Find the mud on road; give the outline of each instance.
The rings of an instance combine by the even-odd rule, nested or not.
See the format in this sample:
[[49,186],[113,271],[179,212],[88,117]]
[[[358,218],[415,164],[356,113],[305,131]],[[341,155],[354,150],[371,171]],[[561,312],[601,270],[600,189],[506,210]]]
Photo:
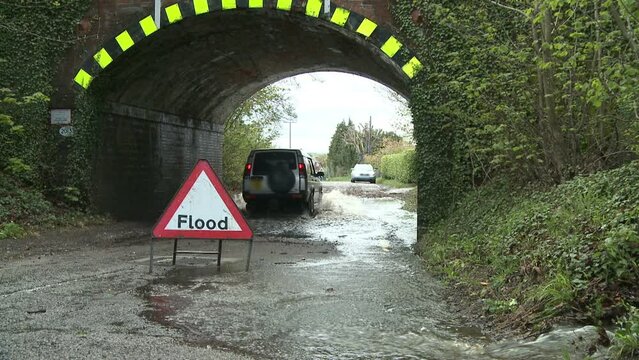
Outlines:
[[[49,358],[119,358],[234,359],[257,358],[291,359],[344,358],[452,359],[463,358],[488,359],[536,359],[561,358],[566,350],[576,358],[585,353],[578,348],[589,346],[589,329],[562,330],[540,341],[493,341],[446,304],[443,285],[427,273],[421,260],[413,255],[416,215],[401,209],[400,192],[369,184],[329,183],[319,215],[313,218],[297,214],[271,213],[248,219],[255,236],[250,272],[244,272],[247,243],[242,241],[224,241],[221,272],[216,271],[215,259],[191,255],[180,256],[176,266],[171,265],[172,241],[156,241],[154,273],[148,274],[150,226],[145,224],[120,223],[74,230],[68,229],[2,244],[0,271],[0,309],[4,324],[0,329],[0,358],[15,359]],[[179,246],[191,250],[216,250],[217,242],[184,239]]]

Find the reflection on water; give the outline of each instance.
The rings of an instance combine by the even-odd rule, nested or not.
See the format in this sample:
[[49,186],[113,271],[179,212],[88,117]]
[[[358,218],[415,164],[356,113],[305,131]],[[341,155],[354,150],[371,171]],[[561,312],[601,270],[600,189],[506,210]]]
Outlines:
[[427,273],[420,259],[414,256],[411,249],[416,240],[416,215],[401,209],[401,202],[391,198],[361,198],[333,191],[325,194],[321,213],[315,218],[284,217],[251,219],[251,224],[256,234],[280,236],[337,243],[339,254],[319,260],[295,262],[284,266],[260,266],[247,273],[221,273],[185,268],[177,269],[161,282],[148,287],[146,296],[152,307],[146,315],[150,320],[181,328],[192,342],[233,349],[259,357],[297,359],[375,358],[420,359],[506,359],[561,358],[565,349],[555,343],[549,346],[511,342],[493,344],[476,328],[469,326],[450,312],[442,298],[442,286]]

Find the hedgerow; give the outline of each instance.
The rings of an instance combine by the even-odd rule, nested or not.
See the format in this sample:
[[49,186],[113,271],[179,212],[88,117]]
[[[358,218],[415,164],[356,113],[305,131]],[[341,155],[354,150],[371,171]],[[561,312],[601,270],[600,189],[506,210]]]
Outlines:
[[396,154],[390,154],[382,156],[380,167],[381,173],[384,178],[397,180],[403,183],[413,183],[416,181],[415,174],[416,174],[415,167],[415,153],[414,149],[408,149]]

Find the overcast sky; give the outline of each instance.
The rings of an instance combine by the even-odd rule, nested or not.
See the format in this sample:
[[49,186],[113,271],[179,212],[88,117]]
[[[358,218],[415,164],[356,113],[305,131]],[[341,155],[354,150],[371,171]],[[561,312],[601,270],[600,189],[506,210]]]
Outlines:
[[[333,72],[322,72],[296,76],[294,81],[286,81],[276,84],[289,88],[291,101],[296,110],[297,116],[297,122],[291,125],[291,142],[292,148],[299,148],[308,153],[327,153],[331,138],[339,122],[350,118],[355,124],[368,122],[371,115],[373,128],[379,128],[389,131],[394,130],[393,126],[400,118],[397,102],[390,99],[386,93],[391,90],[380,84],[371,80],[350,74]],[[276,141],[276,147],[289,148],[289,124],[283,124],[280,129],[280,136]]]

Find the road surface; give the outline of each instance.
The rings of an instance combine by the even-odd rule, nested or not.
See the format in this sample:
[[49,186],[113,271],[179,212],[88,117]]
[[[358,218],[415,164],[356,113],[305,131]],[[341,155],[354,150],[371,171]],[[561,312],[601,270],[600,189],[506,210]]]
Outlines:
[[[244,270],[248,247],[245,241],[224,241],[221,271],[217,270],[214,258],[191,255],[178,256],[176,267],[171,265],[172,241],[155,241],[154,274],[148,274],[150,225],[119,223],[81,229],[68,229],[3,244],[0,268],[0,309],[3,325],[0,329],[0,359],[168,358],[179,359],[501,359],[544,359],[561,358],[565,352],[582,359],[595,331],[589,328],[562,328],[545,337],[528,342],[513,340],[494,342],[447,304],[443,284],[428,274],[421,259],[413,254],[412,247],[416,240],[416,215],[401,209],[398,191],[371,184],[326,183],[326,192],[318,215],[313,218],[293,213],[268,212],[248,219],[255,236],[250,272]],[[180,249],[216,250],[216,241],[181,240]]]

